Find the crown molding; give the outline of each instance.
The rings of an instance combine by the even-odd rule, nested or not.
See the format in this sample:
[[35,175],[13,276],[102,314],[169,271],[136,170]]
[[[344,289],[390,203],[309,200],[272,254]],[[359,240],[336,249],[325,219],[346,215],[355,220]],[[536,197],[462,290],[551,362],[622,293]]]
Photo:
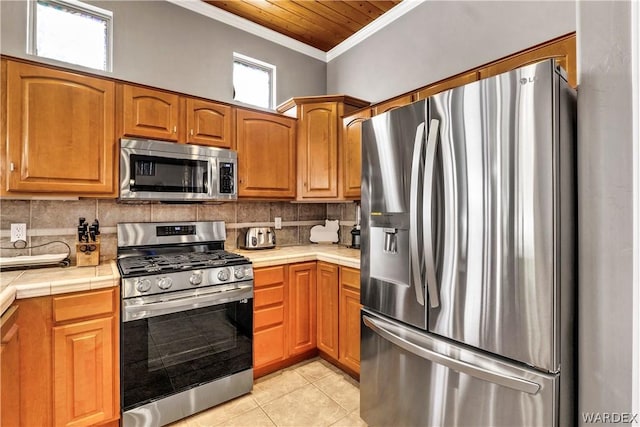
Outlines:
[[361,29],[332,49],[326,53],[326,62],[329,62],[358,44],[418,6],[427,0],[403,0],[397,5],[366,26]]
[[252,34],[324,62],[329,62],[358,44],[427,0],[404,0],[400,3],[326,53],[318,49],[240,17],[208,4],[200,0],[165,0],[171,3]]
[[167,0],[168,2],[229,25],[249,33],[281,45],[285,47],[319,60],[326,62],[326,53],[294,39],[283,35],[267,28],[208,4],[203,1],[197,0]]

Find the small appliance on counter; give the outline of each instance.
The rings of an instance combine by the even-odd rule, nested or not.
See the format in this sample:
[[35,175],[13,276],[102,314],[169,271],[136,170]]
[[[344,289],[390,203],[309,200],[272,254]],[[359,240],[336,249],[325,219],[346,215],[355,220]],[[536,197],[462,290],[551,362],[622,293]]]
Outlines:
[[350,233],[351,233],[352,238],[350,248],[356,249],[360,249],[360,205],[356,205],[356,217],[355,224]]
[[276,244],[276,237],[274,229],[270,227],[250,227],[248,228],[240,229],[238,236],[238,240],[237,244],[240,249],[268,249],[275,248]]

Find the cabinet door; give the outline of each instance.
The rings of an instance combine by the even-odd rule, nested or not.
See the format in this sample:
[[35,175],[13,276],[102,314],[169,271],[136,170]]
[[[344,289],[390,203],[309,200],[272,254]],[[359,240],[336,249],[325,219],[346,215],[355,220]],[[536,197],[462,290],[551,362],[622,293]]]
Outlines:
[[325,102],[321,103],[305,104],[300,105],[300,128],[298,134],[298,199],[329,198],[338,198],[338,186],[337,182],[338,172],[338,102]]
[[276,267],[258,268],[254,270],[254,376],[260,376],[268,366],[286,360],[288,353],[286,326],[286,320],[287,271],[285,266],[274,266]]
[[275,115],[238,109],[236,113],[236,130],[238,158],[238,197],[261,198],[295,198],[296,167],[295,162],[295,120]]
[[324,352],[336,359],[339,357],[338,350],[338,332],[339,334],[338,321],[339,290],[338,271],[338,266],[336,265],[323,262],[318,262],[317,267],[317,347]]
[[55,327],[53,332],[54,344],[54,423],[57,426],[88,425],[111,419],[115,416],[113,361],[114,350],[114,317],[91,320]]
[[175,94],[129,85],[123,85],[123,116],[124,134],[129,136],[144,137],[173,141],[178,141],[178,126],[180,97]]
[[293,356],[316,348],[316,262],[293,264],[289,266],[289,342],[289,354]]
[[20,396],[21,392],[20,383],[20,351],[17,318],[17,306],[12,306],[3,314],[0,320],[0,413],[0,425],[5,426],[20,426]]
[[407,95],[404,95],[379,104],[373,107],[373,115],[377,115],[409,104],[413,101],[411,93]]
[[216,103],[190,98],[186,98],[186,119],[187,131],[186,142],[191,143],[226,148],[232,148],[233,142],[233,115],[232,107]]
[[371,110],[368,109],[344,118],[342,131],[343,133],[343,169],[344,176],[343,181],[343,197],[359,199],[361,194],[361,145],[362,123],[371,117]]
[[8,147],[6,171],[6,191],[84,194],[106,194],[114,192],[114,150],[115,84],[109,81],[41,67],[9,61],[7,65],[7,119]]
[[360,311],[361,307],[360,300],[360,271],[355,269],[344,267],[340,267],[340,324],[339,361],[359,374],[360,366]]
[[416,101],[425,99],[437,93],[480,80],[479,72],[474,70],[470,72],[454,76],[438,82],[421,89],[415,93],[415,97]]
[[513,55],[503,60],[497,61],[490,65],[479,70],[480,78],[487,78],[505,72],[536,62],[547,59],[553,58],[557,59],[560,66],[567,72],[569,84],[574,88],[577,87],[576,42],[576,36],[573,34],[543,44],[516,55]]

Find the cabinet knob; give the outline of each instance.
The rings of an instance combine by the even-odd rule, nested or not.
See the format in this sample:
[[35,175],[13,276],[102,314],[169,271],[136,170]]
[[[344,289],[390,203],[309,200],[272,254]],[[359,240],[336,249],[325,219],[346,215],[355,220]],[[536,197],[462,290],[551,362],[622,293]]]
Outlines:
[[15,166],[14,162],[10,162],[10,166],[9,168],[11,172],[15,171]]
[[190,135],[193,136],[194,134],[194,130],[192,129],[190,129]]
[[174,125],[173,130],[174,135],[176,132],[177,134],[177,126]]

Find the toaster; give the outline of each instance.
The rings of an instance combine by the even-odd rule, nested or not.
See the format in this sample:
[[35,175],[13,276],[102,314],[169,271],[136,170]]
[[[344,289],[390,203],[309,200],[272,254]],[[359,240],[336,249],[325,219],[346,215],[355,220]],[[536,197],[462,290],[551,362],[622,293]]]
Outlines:
[[249,228],[240,229],[238,236],[238,247],[244,249],[262,249],[275,248],[276,244],[276,238],[274,229],[270,227],[251,227]]

